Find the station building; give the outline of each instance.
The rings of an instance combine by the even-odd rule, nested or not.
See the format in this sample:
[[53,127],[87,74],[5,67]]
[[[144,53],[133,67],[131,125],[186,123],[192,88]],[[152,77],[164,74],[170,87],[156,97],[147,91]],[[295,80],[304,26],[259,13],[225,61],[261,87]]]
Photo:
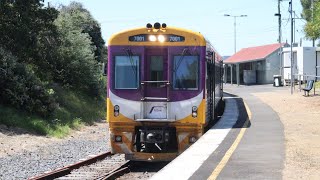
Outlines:
[[232,56],[224,60],[224,81],[233,84],[243,84],[247,85],[254,84],[268,84],[273,83],[274,79],[274,75],[281,75],[281,63],[280,65],[281,48],[284,44],[275,43],[277,44],[272,44],[254,47],[244,48],[239,51]]

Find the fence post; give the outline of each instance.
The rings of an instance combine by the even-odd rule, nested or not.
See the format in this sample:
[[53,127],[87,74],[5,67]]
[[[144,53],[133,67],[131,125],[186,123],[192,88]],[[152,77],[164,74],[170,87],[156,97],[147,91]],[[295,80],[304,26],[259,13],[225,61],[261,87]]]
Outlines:
[[316,86],[315,82],[316,83],[314,78],[313,90],[314,88],[314,96],[315,94],[315,87],[316,89],[315,84]]
[[299,90],[301,93],[301,74],[298,75],[299,86]]
[[293,89],[295,90],[295,84],[296,86],[295,81],[295,75],[293,75],[293,86],[294,88]]

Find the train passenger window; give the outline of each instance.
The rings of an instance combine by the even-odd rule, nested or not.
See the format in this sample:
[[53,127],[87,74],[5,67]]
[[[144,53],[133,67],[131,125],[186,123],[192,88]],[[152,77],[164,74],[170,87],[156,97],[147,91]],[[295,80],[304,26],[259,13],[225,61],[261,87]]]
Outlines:
[[115,59],[115,89],[137,89],[139,86],[139,56],[116,56]]
[[173,63],[173,88],[175,89],[190,90],[194,90],[198,89],[199,73],[199,56],[174,56]]

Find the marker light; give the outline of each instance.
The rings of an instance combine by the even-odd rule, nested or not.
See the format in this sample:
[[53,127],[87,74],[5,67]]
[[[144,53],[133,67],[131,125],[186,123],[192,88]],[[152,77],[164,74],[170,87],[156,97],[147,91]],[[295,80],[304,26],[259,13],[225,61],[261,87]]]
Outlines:
[[159,22],[156,22],[154,25],[155,30],[156,29],[160,29],[161,26]]
[[149,29],[153,28],[151,27],[153,26],[149,23],[145,26]]
[[149,40],[153,42],[157,40],[156,36],[154,35],[150,35],[149,38]]
[[116,135],[115,138],[115,142],[122,142],[122,136],[118,135]]
[[193,106],[192,109],[192,117],[195,118],[197,117],[197,112],[198,108],[195,106]]
[[192,109],[192,111],[197,111],[197,107],[195,106],[193,106]]
[[159,35],[158,38],[159,43],[160,42],[164,42],[165,41],[165,37],[163,35]]
[[192,136],[190,137],[189,138],[189,143],[195,143],[197,139],[195,138],[197,137]]
[[119,116],[119,112],[120,108],[118,105],[115,105],[114,108],[114,115],[115,117]]

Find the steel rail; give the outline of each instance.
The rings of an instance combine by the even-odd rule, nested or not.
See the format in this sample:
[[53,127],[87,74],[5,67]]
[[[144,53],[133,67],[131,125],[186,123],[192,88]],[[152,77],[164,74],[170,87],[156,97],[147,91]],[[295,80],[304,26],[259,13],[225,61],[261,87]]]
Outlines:
[[112,155],[111,152],[106,152],[82,161],[78,162],[74,164],[69,165],[62,168],[57,169],[47,173],[34,177],[29,178],[29,180],[44,180],[57,178],[70,174],[72,170],[77,169],[83,166],[92,164],[107,157]]
[[106,174],[102,175],[98,178],[96,179],[99,180],[113,180],[123,175],[123,174],[128,173],[130,172],[130,168],[129,168],[131,161],[126,161],[125,163],[116,168],[111,171],[107,172]]

